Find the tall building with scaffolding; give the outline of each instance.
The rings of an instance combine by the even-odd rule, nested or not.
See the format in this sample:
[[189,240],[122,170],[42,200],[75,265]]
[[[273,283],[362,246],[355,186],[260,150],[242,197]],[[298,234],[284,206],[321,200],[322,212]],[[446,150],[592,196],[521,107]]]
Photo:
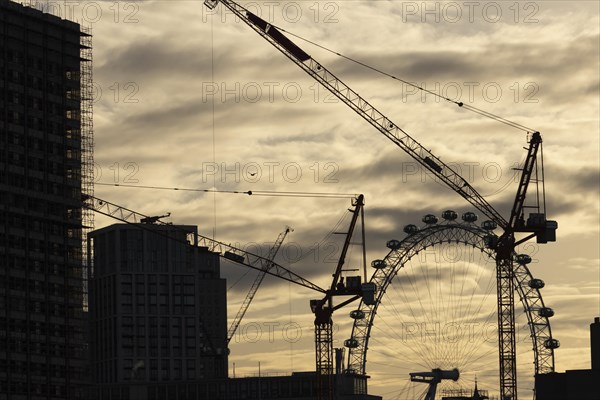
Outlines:
[[91,212],[82,210],[82,198],[93,193],[92,80],[91,34],[77,24],[7,0],[0,0],[0,361],[0,398],[9,400],[22,399],[83,399],[86,379],[87,354],[84,317],[86,305],[84,252],[87,247],[84,240],[94,221]]

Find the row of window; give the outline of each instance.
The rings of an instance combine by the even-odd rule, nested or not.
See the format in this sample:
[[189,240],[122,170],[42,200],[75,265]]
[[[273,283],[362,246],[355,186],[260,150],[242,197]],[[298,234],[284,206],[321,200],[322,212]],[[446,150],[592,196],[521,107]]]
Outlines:
[[29,289],[29,291],[38,294],[46,294],[56,296],[65,296],[65,285],[61,283],[55,283],[51,282],[25,278],[2,275],[0,275],[0,289],[13,290],[20,292],[25,296],[25,292]]
[[12,297],[7,301],[5,297],[1,295],[0,302],[0,309],[6,309],[9,307],[11,311],[23,312],[33,316],[36,314],[46,315],[46,313],[53,316],[60,317],[64,317],[66,310],[64,303],[54,303],[43,301],[28,300],[24,298]]
[[[44,131],[48,125],[47,121],[52,116],[42,116],[30,115],[26,117],[25,113],[14,110],[9,110],[5,113],[0,113],[0,122],[5,121],[9,123],[24,126],[26,125],[28,128],[40,131]],[[77,109],[68,109],[63,111],[58,117],[73,121],[77,123],[81,120],[81,111]]]
[[[11,353],[36,354],[36,355],[58,357],[65,357],[66,346],[64,344],[56,343],[47,343],[46,340],[34,341],[28,341],[21,338],[12,337],[5,340],[6,341]],[[75,350],[74,346],[69,346],[69,358],[75,358]],[[80,352],[77,358],[81,358],[83,352]]]
[[40,376],[46,376],[49,372],[52,377],[64,378],[66,369],[64,365],[52,365],[50,366],[46,363],[27,362],[13,359],[9,362],[0,364],[0,373],[5,372],[9,372],[12,374],[16,374]]
[[[0,265],[0,275],[6,274],[8,270],[12,269],[17,270],[22,270],[26,269],[33,272],[63,277],[67,270],[72,277],[81,276],[81,274],[73,273],[73,266],[68,267],[65,263],[52,262],[44,260],[46,255],[42,254],[28,254],[28,257],[11,254],[9,254],[5,257],[6,265]],[[2,246],[3,242],[0,242],[0,246]],[[78,261],[77,266],[81,265]]]
[[[115,370],[116,363],[109,361],[95,364],[95,373],[98,382],[103,383],[115,382],[117,380],[147,381],[183,380],[193,380],[197,378],[197,371],[203,371],[205,367],[204,363],[199,363],[194,359],[161,359],[153,358],[149,359],[129,358],[124,359],[120,372]],[[119,372],[120,377],[115,377],[116,372]]]
[[[81,229],[73,228],[71,224],[54,220],[47,218],[33,216],[22,213],[7,212],[3,216],[4,221],[6,226],[25,230],[29,232],[46,234],[70,238],[79,237],[81,234]],[[11,206],[18,206],[18,204],[12,204],[13,197],[4,205]],[[64,186],[56,184],[57,189]],[[68,189],[68,187],[64,187],[64,189]]]
[[[23,174],[3,171],[0,171],[0,182],[12,187],[17,188],[36,191],[36,193],[42,191],[44,187],[50,190],[46,192],[54,195],[54,183],[58,184],[62,183],[62,176],[66,179],[65,183],[72,187],[81,182],[81,170],[77,168],[67,167],[60,171],[54,169],[45,171],[50,175],[50,179],[54,181],[46,184],[38,178]],[[43,202],[31,197],[27,197],[34,203],[30,210],[36,212],[45,213],[47,209],[49,213],[55,215],[62,215],[61,208],[64,209],[65,205],[48,201]],[[39,174],[41,171],[30,170],[30,174]],[[63,195],[68,194],[72,195],[72,192],[62,193]],[[55,166],[58,166],[58,163],[51,163]],[[24,202],[19,205],[24,208]],[[57,190],[58,196],[61,192]],[[60,180],[60,182],[55,181]]]
[[[78,140],[80,137],[80,130],[73,128],[66,128],[62,120],[58,119],[55,121],[48,121],[43,133],[29,132],[26,134],[8,131],[0,128],[0,143],[7,144],[7,148],[16,151],[20,150],[24,152],[26,146],[28,152],[41,152],[59,162],[65,155],[66,150],[70,148],[75,149],[79,148],[79,142],[70,140],[68,144],[64,144],[64,138]],[[10,145],[18,146],[16,149]]]
[[0,76],[6,76],[8,82],[16,85],[25,86],[29,89],[34,89],[50,95],[54,95],[61,98],[66,98],[67,91],[77,90],[78,83],[69,83],[69,81],[53,80],[32,75],[28,75],[20,71],[12,69],[7,69],[7,72],[3,66],[0,69]]
[[145,337],[123,337],[120,352],[121,356],[128,357],[143,357],[147,356],[154,357],[163,357],[167,358],[176,357],[192,357],[209,355],[212,351],[210,346],[205,343],[199,343],[193,335],[188,337],[168,338],[161,338],[151,337],[148,339]]
[[[52,165],[54,170],[54,166],[60,165],[59,163],[47,162],[41,159],[33,157],[29,157],[26,165],[22,156],[18,161],[8,163],[15,166],[27,167],[26,177],[28,182],[25,188],[38,192],[42,192],[80,201],[79,192],[80,194],[79,186],[81,183],[81,171],[77,166],[78,162],[72,161],[70,165],[66,163],[62,174],[46,179],[40,179],[43,175],[52,170],[46,168],[47,165]],[[12,174],[19,176],[24,177],[20,174]],[[62,186],[63,191],[58,190]],[[64,182],[66,185],[60,185]]]
[[[44,111],[49,114],[63,116],[65,108],[64,104],[46,99],[36,96],[28,95],[12,90],[7,91],[8,106],[9,108],[11,104],[27,106],[28,111],[36,110],[40,112]],[[80,100],[80,91],[76,89],[67,89],[64,96],[66,99],[78,101]]]
[[[64,338],[66,334],[67,326],[63,324],[49,323],[29,319],[29,330],[31,334],[40,335],[47,335],[51,337]],[[23,319],[9,318],[2,318],[0,321],[0,330],[19,333],[23,333],[27,332],[27,320]],[[73,327],[69,327],[70,330]]]
[[29,395],[54,396],[63,396],[66,391],[66,387],[63,385],[52,385],[36,383],[27,384],[27,380],[18,381],[13,378],[11,381],[0,379],[0,393],[3,393],[15,395]]
[[77,248],[60,243],[53,242],[17,235],[0,233],[0,244],[8,248],[26,250],[30,253],[34,253],[57,257],[73,256],[72,251]]
[[[81,208],[71,208],[64,203],[51,201],[46,198],[40,198],[14,193],[7,193],[2,202],[7,206],[26,210],[29,215],[36,213],[43,214],[57,218],[61,218],[65,221],[81,220]],[[22,175],[0,172],[0,183],[10,184],[13,180],[25,180]]]
[[131,283],[135,282],[137,286],[138,285],[142,285],[146,283],[146,281],[148,285],[168,285],[170,279],[173,284],[180,285],[184,284],[193,286],[193,282],[189,280],[194,278],[194,275],[190,274],[183,275],[179,274],[175,274],[171,275],[167,274],[120,274],[121,282],[126,283]]
[[165,233],[179,240],[170,240],[163,235],[154,234],[144,231],[140,232],[132,229],[119,229],[96,235],[93,238],[94,248],[96,249],[94,263],[98,275],[110,274],[118,271],[135,272],[194,272],[194,265],[192,258],[192,252],[190,246],[186,244],[186,233],[181,234],[176,231]]
[[[53,53],[47,50],[49,55],[55,54],[56,59],[54,60],[47,56],[45,60],[43,57],[32,55],[26,55],[26,53],[20,50],[0,47],[0,59],[4,59],[8,63],[25,66],[30,70],[35,70],[47,73],[48,75],[61,76],[65,76],[65,68],[64,64],[61,60],[62,54],[58,52]],[[46,49],[39,48],[39,52]]]

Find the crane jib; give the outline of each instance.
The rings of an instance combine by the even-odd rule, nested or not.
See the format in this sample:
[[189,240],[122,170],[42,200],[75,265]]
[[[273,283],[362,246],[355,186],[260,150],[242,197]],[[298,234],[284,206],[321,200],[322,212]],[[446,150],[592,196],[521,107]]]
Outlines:
[[262,30],[280,45],[283,47],[296,58],[303,62],[311,58],[310,56],[289,39],[284,35],[277,29],[264,20],[248,11],[246,11],[247,18],[251,23]]

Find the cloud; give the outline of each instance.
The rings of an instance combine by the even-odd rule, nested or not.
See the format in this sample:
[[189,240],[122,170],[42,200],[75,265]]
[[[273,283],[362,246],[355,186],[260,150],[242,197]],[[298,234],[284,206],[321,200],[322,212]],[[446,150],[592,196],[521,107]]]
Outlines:
[[[214,16],[200,4],[140,1],[135,23],[115,23],[107,2],[103,19],[94,26],[95,78],[102,94],[95,104],[95,160],[103,182],[124,184],[133,178],[140,185],[239,191],[365,193],[367,261],[387,255],[386,240],[404,238],[403,226],[410,223],[421,225],[422,215],[453,209],[460,214],[474,207],[425,173],[411,158],[339,101],[332,99],[307,76],[252,31],[219,8]],[[450,96],[461,95],[460,100],[543,132],[548,217],[559,221],[558,242],[535,249],[534,273],[545,280],[544,301],[557,310],[555,332],[563,341],[560,369],[580,367],[586,349],[581,341],[598,300],[598,162],[598,8],[593,2],[541,2],[536,9],[521,9],[517,20],[506,2],[500,22],[489,23],[478,8],[471,23],[465,8],[460,20],[452,24],[447,18],[423,20],[420,9],[410,16],[407,2],[299,2],[303,12],[298,21],[283,13],[283,3],[274,6],[273,23],[411,82]],[[347,229],[349,199],[301,198],[141,189],[96,186],[98,196],[148,214],[172,212],[171,222],[198,225],[202,234],[244,247],[260,243],[263,254],[287,224],[295,228],[278,257],[280,263],[323,287],[329,285],[343,236],[327,234]],[[524,159],[527,135],[391,80],[296,39],[294,40],[445,162],[454,166],[505,217],[510,212],[518,184],[512,168]],[[307,302],[320,294],[267,277],[249,311],[248,322],[286,322],[296,317],[306,333],[298,343],[279,342],[272,352],[268,341],[235,344],[230,360],[249,373],[256,369],[257,356],[268,370],[314,369],[312,321]],[[222,273],[230,285],[241,279],[228,293],[230,318],[256,275],[223,260]],[[393,367],[372,364],[372,387],[379,394],[399,387],[384,374],[398,372]],[[371,352],[371,361],[398,365],[404,378],[410,366],[399,362],[402,355]],[[340,333],[335,336],[336,346],[349,336],[347,312],[339,313]],[[362,269],[360,246],[353,245],[346,265]],[[394,346],[384,335],[383,322],[375,328],[383,344]],[[249,167],[261,169],[260,180],[248,176]],[[113,222],[98,216],[97,227]],[[299,248],[305,258],[294,262]],[[301,176],[297,181],[292,173],[299,169]],[[538,21],[526,24],[527,15]]]

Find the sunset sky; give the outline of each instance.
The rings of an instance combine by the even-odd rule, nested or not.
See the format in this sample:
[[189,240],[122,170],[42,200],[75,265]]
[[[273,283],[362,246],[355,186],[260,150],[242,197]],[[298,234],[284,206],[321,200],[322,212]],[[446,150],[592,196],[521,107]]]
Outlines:
[[[50,7],[93,28],[94,42],[96,195],[145,214],[156,215],[172,212],[168,222],[199,225],[201,234],[244,247],[260,242],[264,253],[287,224],[294,229],[277,261],[321,286],[329,286],[340,236],[324,240],[350,206],[350,196],[336,198],[267,196],[158,190],[109,186],[113,184],[246,191],[364,194],[368,261],[386,256],[386,240],[404,238],[403,226],[410,223],[422,225],[421,216],[451,208],[459,213],[474,210],[467,202],[426,174],[412,159],[343,104],[333,99],[307,75],[221,6],[210,12],[200,1],[82,2],[68,8],[61,2],[50,2]],[[545,280],[544,301],[557,312],[551,321],[553,334],[562,344],[556,355],[556,371],[589,368],[589,323],[600,314],[599,69],[599,6],[597,1],[478,2],[326,1],[240,1],[264,19],[295,34],[402,79],[540,131],[543,137],[548,219],[558,220],[557,242],[526,249],[533,257],[532,274]],[[526,134],[395,81],[296,38],[295,42],[444,161],[458,167],[464,177],[507,218],[516,192],[515,166],[525,158]],[[263,374],[314,369],[312,318],[307,302],[318,295],[270,277],[263,285],[242,324],[242,333],[231,346],[230,376],[236,363],[236,376],[257,373],[259,360]],[[402,359],[381,361],[374,352],[370,359],[394,366],[372,365],[371,392],[396,399],[411,370],[420,370],[420,366],[401,367]],[[255,274],[248,274],[228,292],[230,317],[234,316]],[[341,326],[336,334],[336,348],[349,336],[348,307],[333,318]],[[221,270],[230,287],[246,270],[224,261]],[[355,246],[348,267],[360,267],[359,248]],[[96,228],[115,222],[97,216]],[[518,364],[531,365],[531,354],[524,354]],[[295,263],[298,250],[309,257]],[[489,362],[497,366],[497,354],[492,353]],[[347,230],[348,217],[336,230]]]

